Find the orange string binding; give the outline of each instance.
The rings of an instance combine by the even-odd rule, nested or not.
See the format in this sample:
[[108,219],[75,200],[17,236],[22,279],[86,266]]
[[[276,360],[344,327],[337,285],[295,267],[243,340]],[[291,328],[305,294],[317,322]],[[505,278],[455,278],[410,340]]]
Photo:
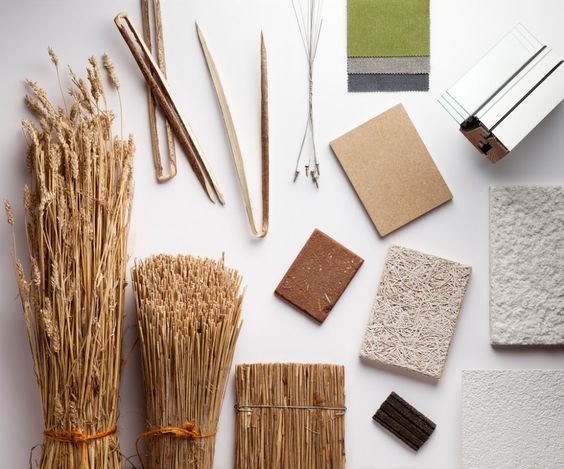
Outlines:
[[78,444],[82,445],[82,468],[87,469],[87,445],[93,441],[107,437],[116,433],[117,429],[118,428],[114,427],[111,429],[94,434],[85,434],[79,430],[67,431],[47,431],[43,432],[45,440],[61,442],[63,443]]
[[139,461],[143,469],[146,469],[140,453],[139,445],[142,440],[149,437],[162,436],[170,436],[175,438],[196,439],[206,438],[215,436],[216,432],[206,433],[200,433],[196,428],[195,422],[187,421],[183,427],[160,427],[148,430],[140,434],[136,439],[135,445]]

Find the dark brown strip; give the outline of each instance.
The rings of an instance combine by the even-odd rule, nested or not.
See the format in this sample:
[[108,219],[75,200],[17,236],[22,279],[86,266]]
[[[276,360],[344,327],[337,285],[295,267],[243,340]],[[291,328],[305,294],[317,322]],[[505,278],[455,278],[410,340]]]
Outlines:
[[436,427],[435,423],[418,411],[394,392],[392,392],[386,401],[399,412],[420,428],[422,430],[429,435],[433,432]]
[[418,451],[421,446],[422,446],[423,442],[419,441],[408,432],[405,431],[403,427],[396,422],[390,417],[381,410],[378,410],[373,419],[376,421],[415,451]]
[[390,403],[386,400],[379,409],[382,411],[404,428],[408,432],[410,433],[419,440],[423,442],[429,437],[429,434],[424,431],[405,417],[402,414],[392,407]]
[[376,421],[402,441],[416,451],[426,442],[436,427],[435,423],[419,412],[412,406],[395,393],[392,392],[377,411],[373,418]]

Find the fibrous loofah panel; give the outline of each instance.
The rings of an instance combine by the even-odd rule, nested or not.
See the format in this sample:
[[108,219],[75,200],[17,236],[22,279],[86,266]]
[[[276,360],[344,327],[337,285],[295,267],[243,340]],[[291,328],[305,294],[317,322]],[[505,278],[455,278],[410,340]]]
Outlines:
[[471,267],[399,246],[393,246],[389,250],[373,307],[366,330],[360,353],[361,358],[407,369],[439,379],[442,373],[471,272]]
[[492,344],[503,345],[553,345],[564,344],[564,186],[495,186],[490,189],[490,327]]

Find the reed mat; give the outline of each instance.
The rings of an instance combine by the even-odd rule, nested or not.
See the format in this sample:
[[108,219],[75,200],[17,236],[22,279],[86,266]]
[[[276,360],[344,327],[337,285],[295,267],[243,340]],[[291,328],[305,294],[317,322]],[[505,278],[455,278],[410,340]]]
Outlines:
[[345,413],[344,366],[321,364],[244,364],[236,367],[236,469],[341,469],[345,467],[344,417]]

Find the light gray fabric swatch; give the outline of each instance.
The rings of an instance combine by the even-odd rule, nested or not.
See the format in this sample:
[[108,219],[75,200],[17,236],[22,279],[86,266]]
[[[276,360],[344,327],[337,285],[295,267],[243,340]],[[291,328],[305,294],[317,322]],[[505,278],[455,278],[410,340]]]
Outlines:
[[348,74],[348,92],[385,92],[408,91],[429,91],[429,74]]
[[348,57],[348,74],[368,74],[372,73],[391,74],[426,74],[430,73],[430,57],[426,56],[420,56],[416,57]]

